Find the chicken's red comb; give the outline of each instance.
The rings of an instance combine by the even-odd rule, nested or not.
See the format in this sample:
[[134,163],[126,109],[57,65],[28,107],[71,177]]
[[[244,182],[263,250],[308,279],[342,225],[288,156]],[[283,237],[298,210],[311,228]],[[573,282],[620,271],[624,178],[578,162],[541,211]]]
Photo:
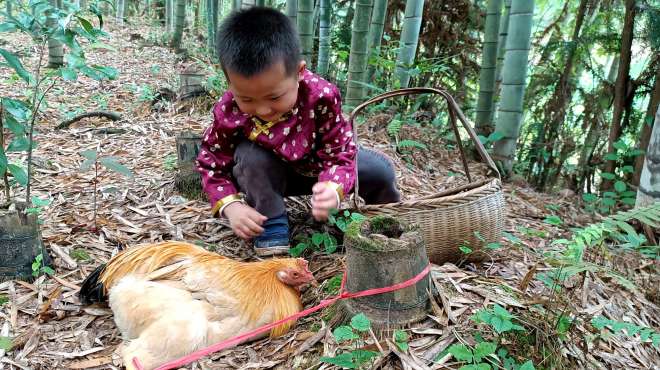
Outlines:
[[311,270],[310,272],[308,265],[309,267],[308,261],[302,258],[298,258],[298,261],[302,268],[304,268],[305,272],[310,273],[311,275]]

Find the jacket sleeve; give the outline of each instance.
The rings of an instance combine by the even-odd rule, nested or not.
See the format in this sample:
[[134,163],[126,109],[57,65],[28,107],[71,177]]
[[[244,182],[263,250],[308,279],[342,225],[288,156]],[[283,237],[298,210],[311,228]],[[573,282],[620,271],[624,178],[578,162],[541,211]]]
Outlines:
[[317,156],[322,162],[322,170],[318,177],[319,182],[328,182],[337,192],[341,199],[352,190],[355,180],[357,146],[354,141],[352,127],[344,118],[341,111],[341,96],[336,86],[329,85],[321,89],[323,96],[319,99],[313,112],[316,116],[317,130],[320,135],[320,146],[316,152]]
[[228,92],[213,108],[213,124],[207,128],[203,136],[202,141],[196,163],[196,167],[201,176],[203,190],[208,195],[211,205],[213,214],[221,213],[221,208],[234,201],[240,200],[237,187],[232,181],[231,172],[234,165],[234,152],[235,148],[234,135],[239,126],[235,123],[237,118],[233,103],[232,95]]

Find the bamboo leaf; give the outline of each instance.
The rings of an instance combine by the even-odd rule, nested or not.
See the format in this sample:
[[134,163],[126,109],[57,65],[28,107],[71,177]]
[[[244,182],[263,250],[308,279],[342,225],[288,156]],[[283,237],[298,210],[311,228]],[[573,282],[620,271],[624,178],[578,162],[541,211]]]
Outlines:
[[91,160],[96,161],[97,157],[97,153],[96,150],[90,149],[91,150],[86,150],[79,153],[81,155],[86,158]]
[[29,72],[25,69],[16,55],[3,48],[0,48],[0,55],[2,55],[7,62],[10,67],[14,69],[19,76],[29,84],[32,84],[33,78]]
[[27,151],[29,148],[29,139],[24,136],[23,136],[15,138],[8,146],[7,149],[8,152],[16,152]]
[[103,165],[103,166],[113,171],[121,174],[128,177],[133,177],[132,171],[120,163],[118,161],[115,157],[102,157],[97,160]]
[[28,179],[26,171],[21,167],[17,165],[13,164],[8,164],[7,168],[14,178],[20,185],[24,187],[27,186]]
[[23,102],[19,100],[8,98],[2,98],[2,103],[3,109],[18,121],[23,121],[27,120],[30,116],[31,111],[28,105]]
[[70,68],[62,68],[60,69],[61,75],[65,81],[74,81],[77,79],[77,75],[76,71]]
[[81,165],[80,167],[81,171],[86,171],[88,170],[94,165],[95,161],[96,160],[90,159],[86,159]]
[[8,160],[4,151],[2,147],[0,147],[0,176],[3,176],[7,170],[8,162]]

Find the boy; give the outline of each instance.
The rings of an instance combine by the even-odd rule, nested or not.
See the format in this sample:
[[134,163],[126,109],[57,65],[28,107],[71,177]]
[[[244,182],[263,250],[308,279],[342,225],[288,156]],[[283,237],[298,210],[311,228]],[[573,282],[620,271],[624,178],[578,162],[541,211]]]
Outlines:
[[231,14],[218,30],[217,52],[229,89],[215,105],[213,111],[214,121],[204,134],[197,164],[205,191],[210,199],[214,215],[227,218],[235,234],[244,239],[254,239],[255,254],[262,256],[289,253],[289,227],[283,196],[312,194],[312,216],[319,221],[326,220],[331,209],[338,208],[341,199],[353,189],[355,178],[355,164],[357,158],[360,196],[369,204],[396,202],[400,199],[391,162],[382,154],[366,149],[358,149],[353,139],[352,129],[342,116],[340,94],[336,87],[308,70],[300,55],[300,42],[295,28],[286,16],[275,9],[255,7]]

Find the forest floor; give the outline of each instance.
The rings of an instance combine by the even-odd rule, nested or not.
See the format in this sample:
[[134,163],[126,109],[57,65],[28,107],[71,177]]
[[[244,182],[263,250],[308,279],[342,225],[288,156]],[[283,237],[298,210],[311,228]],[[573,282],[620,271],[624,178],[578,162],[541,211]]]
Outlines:
[[[118,79],[99,83],[83,77],[72,83],[59,83],[50,93],[39,121],[35,159],[34,193],[53,201],[41,212],[43,239],[54,260],[55,275],[42,275],[33,282],[9,281],[0,283],[0,336],[13,337],[14,347],[10,352],[0,351],[0,369],[74,369],[117,368],[121,365],[115,351],[120,341],[109,308],[81,306],[76,294],[83,279],[99,264],[108,260],[115,247],[164,240],[185,240],[213,247],[218,252],[237,259],[252,259],[251,250],[234,238],[224,223],[211,217],[207,201],[183,199],[174,189],[176,134],[188,130],[200,133],[210,122],[211,100],[202,98],[186,104],[159,102],[154,109],[151,103],[160,87],[176,90],[178,74],[189,64],[202,64],[173,54],[168,48],[153,43],[158,31],[131,25],[132,32],[110,26],[108,44],[117,50],[95,49],[86,55],[91,62],[118,68]],[[381,352],[373,368],[396,369],[458,368],[462,364],[446,350],[453,344],[473,345],[485,340],[498,344],[497,355],[486,358],[494,368],[506,368],[532,360],[536,368],[660,369],[660,349],[638,333],[628,336],[593,327],[592,318],[602,316],[610,320],[630,323],[660,332],[659,263],[633,252],[620,253],[604,244],[584,257],[603,269],[588,269],[551,290],[539,278],[553,267],[543,255],[560,247],[552,241],[571,237],[571,229],[599,221],[599,217],[583,211],[579,197],[567,193],[563,196],[538,193],[522,181],[505,184],[507,236],[483,263],[433,265],[431,275],[442,294],[425,320],[406,330],[408,347],[395,345],[393,338],[384,338],[377,344],[367,337],[363,348]],[[429,126],[403,127],[399,138],[423,141],[429,149],[417,149],[407,154],[397,152],[385,128],[390,117],[383,113],[372,116],[360,129],[360,143],[386,151],[396,162],[399,186],[407,200],[464,184],[466,175],[456,151]],[[302,319],[292,331],[281,338],[261,340],[217,353],[190,366],[197,369],[334,368],[329,364],[319,364],[319,357],[351,353],[357,344],[338,343],[322,317],[329,318],[329,311]],[[303,299],[307,308],[332,295],[333,278],[342,272],[342,251],[329,255],[318,252],[306,255],[321,287],[306,289]],[[115,156],[135,174],[131,179],[101,168],[97,176],[99,190],[94,231],[94,170],[81,171],[81,150],[97,149],[100,156]],[[491,327],[471,320],[474,313],[495,303],[509,310],[511,323],[522,325],[523,330],[496,334]],[[119,112],[123,118],[115,122],[97,118],[85,119],[59,131],[55,126],[74,114],[99,110]],[[35,63],[37,56],[28,40],[12,33],[2,46]],[[320,225],[309,222],[304,198],[291,201],[294,219],[303,220],[295,229],[297,233]],[[8,68],[0,68],[0,81],[14,81],[1,89],[18,98],[23,92],[22,81],[11,77]],[[478,179],[486,176],[484,165],[472,162],[471,171]],[[615,271],[634,284],[623,284],[606,271]]]

